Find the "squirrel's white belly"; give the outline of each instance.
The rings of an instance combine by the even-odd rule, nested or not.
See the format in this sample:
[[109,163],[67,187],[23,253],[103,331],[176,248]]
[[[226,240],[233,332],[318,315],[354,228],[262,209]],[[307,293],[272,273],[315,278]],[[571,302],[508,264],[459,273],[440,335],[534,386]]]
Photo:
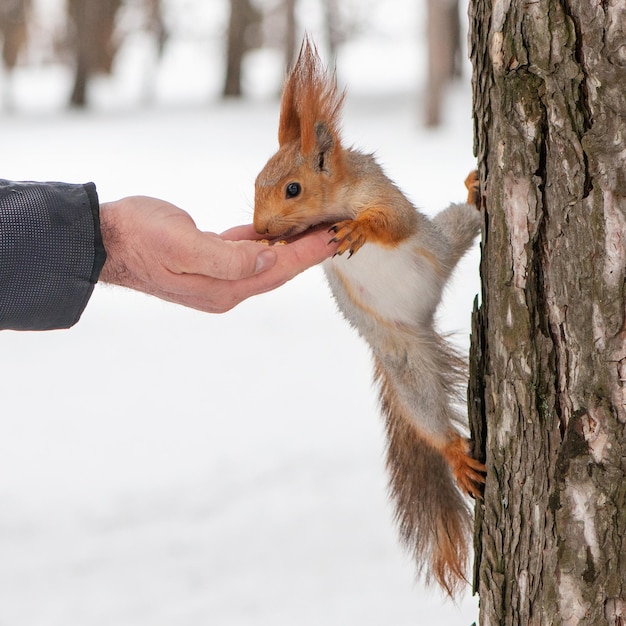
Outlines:
[[440,298],[443,281],[436,257],[422,249],[414,239],[410,239],[393,248],[367,243],[350,258],[346,255],[336,256],[325,262],[324,266],[330,284],[340,308],[358,326],[358,318],[363,315],[367,318],[374,317],[376,321],[389,324],[414,325],[430,321]]

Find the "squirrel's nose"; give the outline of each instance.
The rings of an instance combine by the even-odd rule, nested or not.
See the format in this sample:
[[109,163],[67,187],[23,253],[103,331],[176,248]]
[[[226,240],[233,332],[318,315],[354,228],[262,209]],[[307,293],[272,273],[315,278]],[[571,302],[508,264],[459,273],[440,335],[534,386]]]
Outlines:
[[267,215],[255,211],[253,219],[253,225],[257,233],[272,237],[284,235],[284,226],[281,222],[280,216],[271,214]]
[[260,215],[255,211],[253,219],[253,224],[254,228],[258,234],[265,235],[270,233],[269,223],[270,219]]

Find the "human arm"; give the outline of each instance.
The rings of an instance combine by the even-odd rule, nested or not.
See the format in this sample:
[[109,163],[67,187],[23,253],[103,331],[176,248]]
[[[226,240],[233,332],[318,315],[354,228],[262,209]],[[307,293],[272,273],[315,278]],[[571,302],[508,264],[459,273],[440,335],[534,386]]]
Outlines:
[[72,185],[64,183],[25,183],[0,180],[0,329],[37,330],[68,328],[78,321],[98,280],[131,288],[183,305],[209,312],[224,312],[250,296],[276,288],[305,269],[318,263],[334,252],[326,234],[311,233],[286,246],[268,247],[254,241],[258,237],[251,226],[237,227],[221,235],[200,232],[188,214],[167,202],[138,196],[100,205],[94,184]]

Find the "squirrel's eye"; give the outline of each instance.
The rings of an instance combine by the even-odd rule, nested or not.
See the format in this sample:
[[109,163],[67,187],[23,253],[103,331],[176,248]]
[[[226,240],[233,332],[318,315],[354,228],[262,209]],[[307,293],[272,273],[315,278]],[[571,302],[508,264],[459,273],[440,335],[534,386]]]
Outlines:
[[287,199],[295,197],[299,195],[301,191],[301,185],[297,182],[290,182],[286,187],[286,197]]

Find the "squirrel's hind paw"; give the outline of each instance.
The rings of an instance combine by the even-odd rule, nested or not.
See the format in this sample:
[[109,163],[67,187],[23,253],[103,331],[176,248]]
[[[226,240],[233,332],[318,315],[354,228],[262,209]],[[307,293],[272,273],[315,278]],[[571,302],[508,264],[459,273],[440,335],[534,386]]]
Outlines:
[[469,441],[459,435],[454,438],[442,451],[452,471],[458,485],[461,490],[465,493],[476,499],[482,498],[483,487],[485,482],[485,465],[472,457],[469,452]]

